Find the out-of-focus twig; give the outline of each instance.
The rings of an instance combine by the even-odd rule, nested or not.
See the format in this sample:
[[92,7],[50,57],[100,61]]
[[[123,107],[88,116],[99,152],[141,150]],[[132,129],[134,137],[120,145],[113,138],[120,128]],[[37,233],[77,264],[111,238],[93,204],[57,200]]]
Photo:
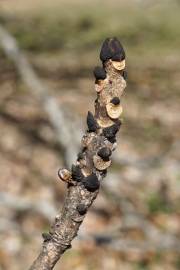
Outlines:
[[[177,239],[171,235],[165,236],[167,235],[162,235],[164,236],[159,236],[159,237],[156,242],[147,240],[142,240],[122,239],[115,239],[104,245],[106,245],[111,249],[119,252],[123,252],[125,253],[131,251],[138,251],[142,253],[147,254],[147,252],[153,252],[151,251],[157,252],[168,251],[180,253],[180,247],[179,243]],[[98,239],[99,240],[95,242],[97,242],[100,240]]]
[[13,61],[15,66],[20,74],[23,81],[28,87],[32,93],[36,95],[41,103],[43,108],[47,113],[50,121],[57,134],[57,139],[58,141],[64,149],[65,160],[67,165],[71,164],[75,160],[75,156],[77,152],[78,146],[76,141],[74,141],[72,134],[71,122],[67,120],[62,109],[58,105],[54,97],[49,94],[49,90],[45,84],[39,79],[23,52],[19,48],[16,39],[0,24],[0,46],[3,50],[9,59]]

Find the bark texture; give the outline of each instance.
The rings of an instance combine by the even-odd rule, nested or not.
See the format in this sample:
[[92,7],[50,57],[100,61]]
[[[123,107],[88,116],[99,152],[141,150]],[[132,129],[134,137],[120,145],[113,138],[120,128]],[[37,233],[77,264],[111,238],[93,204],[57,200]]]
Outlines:
[[104,40],[101,51],[101,58],[103,67],[96,69],[94,73],[95,77],[95,90],[97,93],[97,97],[95,101],[95,114],[88,112],[87,121],[88,129],[82,138],[81,147],[81,151],[78,155],[76,164],[72,166],[71,172],[65,169],[59,169],[59,178],[67,183],[67,193],[63,207],[59,215],[57,215],[48,234],[43,234],[44,241],[39,255],[30,268],[30,270],[48,270],[52,269],[65,251],[71,247],[71,242],[77,234],[80,226],[84,219],[87,211],[97,196],[102,179],[104,178],[111,163],[110,157],[116,146],[116,136],[121,124],[120,118],[121,108],[120,100],[126,85],[124,70],[125,54],[120,42],[115,38]]

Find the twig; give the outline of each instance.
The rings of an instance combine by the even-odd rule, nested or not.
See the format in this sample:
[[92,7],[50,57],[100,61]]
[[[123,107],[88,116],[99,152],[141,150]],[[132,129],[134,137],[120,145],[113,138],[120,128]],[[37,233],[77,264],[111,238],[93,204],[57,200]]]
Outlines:
[[97,234],[91,235],[83,234],[81,233],[79,237],[80,242],[81,241],[94,241],[96,245],[106,247],[111,250],[114,251],[119,252],[128,253],[132,251],[136,251],[142,254],[147,254],[147,252],[170,252],[174,252],[179,254],[180,250],[180,244],[178,240],[178,238],[173,235],[169,234],[161,234],[157,235],[157,237],[156,241],[146,239],[142,240],[128,239],[124,237],[121,235],[120,237],[116,236],[117,237],[112,237],[112,235],[102,234]]
[[163,238],[159,238],[156,242],[144,240],[137,240],[123,239],[113,240],[106,244],[110,249],[120,252],[124,252],[125,253],[131,251],[137,251],[144,254],[147,254],[147,252],[151,252],[153,251],[160,252],[164,251],[162,252],[168,251],[180,253],[180,248],[179,243],[177,240],[177,238],[171,236],[170,239],[168,236],[164,235]]
[[[27,85],[31,92],[38,96],[38,97],[49,117],[49,120],[54,128],[57,134],[57,140],[60,145],[63,146],[65,156],[64,158],[66,166],[72,164],[75,160],[75,156],[79,148],[79,138],[82,133],[80,127],[76,127],[81,125],[78,120],[74,119],[70,121],[67,120],[67,113],[59,106],[54,98],[49,94],[49,90],[45,84],[40,80],[25,56],[19,48],[17,43],[14,37],[2,26],[0,26],[0,45],[3,49],[7,56],[13,61],[19,72],[22,78],[23,82]],[[153,164],[160,160],[162,163],[162,157],[157,157],[150,159],[144,160],[136,160],[129,156],[124,158],[120,157],[118,153],[115,153],[113,159],[117,164],[126,165],[131,165],[140,168],[148,167]],[[68,117],[72,119],[72,114]],[[77,122],[73,124],[74,120]]]
[[87,211],[95,199],[99,191],[101,181],[106,176],[106,170],[111,164],[110,156],[116,147],[116,134],[120,127],[121,123],[119,119],[122,109],[120,102],[126,83],[124,79],[125,58],[125,54],[122,46],[116,38],[111,39],[106,39],[102,47],[100,57],[103,63],[103,68],[99,67],[95,68],[94,73],[96,79],[95,84],[95,88],[97,92],[97,98],[95,102],[95,116],[88,111],[87,121],[88,129],[82,139],[81,145],[82,149],[78,156],[76,164],[72,166],[72,172],[65,169],[58,170],[60,179],[68,183],[68,189],[63,208],[60,214],[56,216],[55,220],[48,235],[44,235],[44,240],[42,248],[39,255],[29,270],[51,270],[64,252],[71,247],[71,242],[77,234],[80,225],[83,221]]
[[57,139],[60,144],[64,149],[65,159],[67,165],[71,164],[75,159],[76,154],[78,150],[78,146],[76,141],[74,141],[74,137],[70,134],[72,134],[71,122],[66,121],[67,119],[64,114],[63,110],[59,107],[54,97],[50,96],[49,91],[47,87],[38,77],[31,66],[26,57],[23,53],[19,48],[17,43],[15,39],[4,27],[0,25],[0,45],[6,54],[9,59],[13,61],[23,81],[28,87],[32,93],[36,95],[39,99],[43,107],[47,113],[50,121],[57,134]]

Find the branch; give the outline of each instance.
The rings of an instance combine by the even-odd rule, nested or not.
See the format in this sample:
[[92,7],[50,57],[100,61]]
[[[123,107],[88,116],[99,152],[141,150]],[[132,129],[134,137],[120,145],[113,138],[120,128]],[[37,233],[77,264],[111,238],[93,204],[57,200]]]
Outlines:
[[[7,56],[13,62],[19,73],[24,83],[32,93],[36,95],[41,103],[44,109],[48,113],[49,120],[54,129],[56,133],[57,141],[63,148],[64,152],[64,160],[66,165],[72,164],[75,160],[75,156],[79,148],[79,137],[82,135],[80,121],[74,117],[73,112],[68,112],[68,113],[61,108],[59,106],[55,99],[48,93],[50,92],[46,85],[42,82],[34,71],[33,68],[26,57],[23,53],[18,46],[17,42],[13,36],[0,24],[0,45]],[[130,157],[126,160],[119,158],[119,154],[115,154],[113,159],[116,163],[125,164],[134,163],[137,161],[130,160]],[[69,113],[69,119],[73,119],[73,121],[66,121]]]
[[[14,63],[21,76],[23,81],[27,86],[31,92],[35,94],[39,99],[41,103],[48,115],[50,122],[56,131],[58,143],[62,146],[65,154],[65,164],[70,165],[75,160],[75,156],[79,148],[79,136],[82,134],[79,121],[76,118],[71,121],[67,121],[67,113],[61,108],[59,106],[55,99],[49,94],[49,90],[45,84],[40,80],[25,56],[19,48],[17,43],[15,39],[4,27],[0,25],[0,45],[6,54],[8,58],[12,60]],[[140,160],[136,160],[129,156],[121,158],[117,152],[113,157],[113,161],[118,164],[135,166],[137,168],[142,168],[152,166],[153,164],[157,164],[157,162],[162,162],[162,156],[156,157]],[[69,118],[73,118],[73,112],[69,113],[68,109]],[[77,125],[79,126],[77,129]]]
[[[159,237],[156,242],[144,240],[137,240],[123,239],[113,240],[108,242],[107,239],[104,239],[107,243],[105,243],[106,246],[113,250],[117,252],[124,252],[124,253],[132,251],[137,251],[144,254],[147,254],[147,252],[153,252],[151,251],[158,252],[167,252],[165,251],[175,252],[179,253],[180,249],[179,242],[177,241],[177,237],[168,236],[164,234],[162,238]],[[100,240],[98,238],[98,240],[96,243]]]
[[27,86],[31,92],[37,96],[43,107],[47,113],[50,121],[57,134],[57,139],[60,144],[63,148],[65,153],[65,161],[67,165],[71,164],[75,159],[76,152],[78,151],[78,146],[72,135],[72,126],[67,124],[67,120],[62,109],[60,109],[58,104],[55,99],[55,98],[49,95],[49,90],[45,84],[40,80],[34,71],[32,67],[23,53],[19,48],[17,43],[15,39],[4,27],[0,25],[0,45],[7,56],[11,61],[13,61],[23,81]]
[[88,111],[87,121],[88,129],[82,139],[81,146],[81,151],[78,155],[76,165],[73,165],[71,172],[65,169],[59,169],[59,178],[67,183],[67,193],[63,208],[60,214],[56,216],[55,220],[51,227],[49,234],[44,235],[44,240],[42,248],[39,255],[29,270],[51,270],[65,251],[71,247],[71,242],[77,234],[80,226],[84,219],[86,213],[98,194],[101,181],[105,177],[107,168],[111,165],[110,157],[116,146],[116,134],[120,128],[121,122],[119,119],[122,111],[120,100],[126,85],[124,78],[125,58],[125,54],[121,44],[116,38],[111,39],[106,39],[101,50],[100,57],[104,67],[95,67],[94,74],[96,79],[95,84],[95,89],[97,93],[97,98],[95,101],[95,115]]
[[132,251],[137,251],[142,254],[146,254],[149,252],[174,252],[179,254],[180,250],[180,245],[176,235],[175,236],[171,234],[161,234],[157,235],[157,237],[156,241],[147,239],[141,240],[130,239],[125,237],[112,237],[112,235],[107,235],[106,233],[104,234],[86,235],[81,234],[80,236],[80,240],[84,241],[88,241],[93,240],[97,246],[101,246],[106,247],[113,251],[119,252],[128,253]]

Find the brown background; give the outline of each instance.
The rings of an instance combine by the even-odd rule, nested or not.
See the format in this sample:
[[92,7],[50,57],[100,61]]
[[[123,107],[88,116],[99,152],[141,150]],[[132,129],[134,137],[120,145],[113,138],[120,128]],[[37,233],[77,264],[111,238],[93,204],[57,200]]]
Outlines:
[[[180,102],[180,61],[179,56],[180,38],[180,2],[175,0],[167,1],[114,1],[79,1],[35,0],[31,1],[5,0],[0,2],[0,23],[16,37],[19,45],[25,52],[36,72],[49,89],[49,93],[53,95],[61,108],[66,108],[66,113],[75,114],[84,127],[87,110],[92,110],[95,96],[92,71],[95,65],[99,64],[99,51],[102,41],[109,36],[117,36],[122,42],[127,52],[128,86],[122,102],[124,109],[123,117],[124,122],[120,132],[118,148],[115,154],[116,158],[110,170],[112,175],[106,178],[98,198],[88,214],[77,238],[73,243],[73,248],[66,253],[55,269],[72,269],[81,270],[96,269],[113,270],[117,269],[138,270],[143,269],[164,270],[179,269],[179,216],[180,174],[179,170],[180,146],[179,142],[180,128],[179,106]],[[56,136],[48,117],[41,103],[22,81],[13,63],[0,50],[0,238],[0,270],[16,270],[27,269],[38,252],[41,241],[41,233],[48,230],[50,222],[61,206],[65,195],[65,186],[57,180],[57,170],[64,164],[64,153],[57,143]],[[106,235],[111,241],[101,243]],[[68,123],[73,120],[68,117]]]

